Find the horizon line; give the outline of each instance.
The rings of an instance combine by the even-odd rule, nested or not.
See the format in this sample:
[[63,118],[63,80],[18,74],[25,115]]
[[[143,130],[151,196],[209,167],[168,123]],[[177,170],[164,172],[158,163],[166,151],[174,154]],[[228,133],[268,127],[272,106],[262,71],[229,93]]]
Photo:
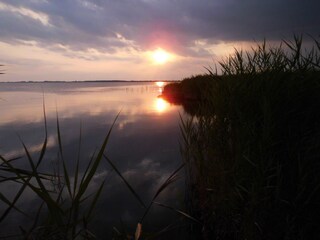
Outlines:
[[63,80],[52,80],[36,81],[32,80],[28,81],[29,80],[26,80],[22,81],[0,81],[0,83],[76,83],[87,82],[85,83],[92,82],[177,82],[182,80],[73,80],[69,81]]

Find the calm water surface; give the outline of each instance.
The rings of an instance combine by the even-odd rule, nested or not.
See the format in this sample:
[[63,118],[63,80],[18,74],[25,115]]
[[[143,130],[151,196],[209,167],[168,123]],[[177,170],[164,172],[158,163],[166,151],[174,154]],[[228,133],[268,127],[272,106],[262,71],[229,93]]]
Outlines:
[[[41,167],[42,171],[49,172],[57,166],[58,153],[56,124],[57,112],[60,123],[64,155],[69,169],[73,169],[78,153],[80,127],[82,136],[81,151],[82,170],[96,149],[100,146],[116,115],[120,113],[107,146],[106,153],[147,204],[159,186],[181,163],[181,159],[179,151],[179,115],[180,107],[171,105],[156,97],[161,93],[162,84],[150,83],[101,83],[0,83],[0,107],[1,111],[0,126],[0,154],[7,158],[25,155],[19,137],[23,140],[34,157],[38,157],[44,138],[44,125],[43,102],[45,106],[48,126],[48,151]],[[103,180],[107,180],[96,210],[92,228],[101,236],[109,237],[113,226],[120,228],[122,221],[129,230],[133,229],[143,213],[142,208],[107,162],[102,163],[89,189],[95,191]],[[156,231],[177,220],[175,215],[169,210],[154,206],[147,218],[144,227],[151,231]],[[158,201],[181,209],[183,201],[183,180],[171,186],[167,191],[163,192]],[[18,225],[28,226],[28,220],[18,213],[13,211],[7,219],[0,224],[0,236],[17,231]],[[38,200],[32,193],[27,191],[17,205],[31,213],[37,210]],[[0,192],[10,199],[16,194],[18,188],[11,184],[0,183]],[[28,166],[26,158],[21,158],[18,164],[22,167]],[[4,212],[4,206],[0,204],[0,213]]]

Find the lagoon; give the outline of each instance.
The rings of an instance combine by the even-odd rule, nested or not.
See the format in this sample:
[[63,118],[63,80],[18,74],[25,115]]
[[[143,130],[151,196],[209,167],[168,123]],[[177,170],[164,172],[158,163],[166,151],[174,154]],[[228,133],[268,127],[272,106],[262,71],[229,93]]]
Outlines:
[[[45,134],[44,119],[44,108],[46,117],[48,133],[48,146],[45,158],[39,169],[44,172],[58,171],[58,146],[56,122],[59,118],[64,157],[68,169],[74,169],[75,162],[78,155],[80,134],[81,131],[80,157],[81,165],[79,171],[83,171],[90,158],[102,142],[117,114],[120,113],[112,132],[105,152],[140,196],[146,204],[150,201],[156,190],[165,180],[182,162],[179,150],[179,113],[183,110],[178,106],[171,105],[158,97],[161,93],[164,83],[150,82],[53,82],[29,83],[22,83],[0,83],[0,107],[1,111],[0,126],[0,154],[8,159],[18,157],[22,157],[16,161],[22,168],[28,166],[22,144],[22,140],[34,157],[38,156],[42,146]],[[130,231],[134,231],[136,225],[143,213],[139,203],[107,162],[103,161],[90,186],[91,191],[95,191],[103,180],[106,181],[102,194],[99,199],[92,222],[92,228],[98,237],[108,239],[112,234],[113,227],[120,228],[124,226]],[[145,221],[144,228],[152,232],[156,232],[175,221],[179,221],[175,213],[158,206],[153,206]],[[184,184],[183,179],[171,185],[156,201],[181,209],[183,205],[184,192]],[[19,224],[27,228],[30,220],[16,211],[11,211],[8,217],[0,224],[1,236],[17,233]],[[24,209],[32,215],[36,212],[39,202],[36,196],[27,190],[17,204],[19,208]],[[11,200],[18,190],[16,184],[0,183],[0,192]],[[0,213],[4,212],[5,206],[0,204]]]

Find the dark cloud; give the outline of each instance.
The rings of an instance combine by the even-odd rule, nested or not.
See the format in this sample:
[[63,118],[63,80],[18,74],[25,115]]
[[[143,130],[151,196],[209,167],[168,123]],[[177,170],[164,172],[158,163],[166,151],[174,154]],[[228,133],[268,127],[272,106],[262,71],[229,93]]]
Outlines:
[[[46,26],[38,20],[17,13],[1,11],[0,20],[0,36],[3,41],[13,41],[17,39],[29,40],[33,39],[44,45],[53,44],[60,44],[67,45],[74,50],[85,50],[89,48],[95,48],[103,52],[114,52],[117,48],[132,47],[138,50],[149,49],[158,45],[170,47],[180,54],[191,55],[196,53],[188,48],[193,46],[196,39],[205,39],[210,43],[225,41],[250,41],[265,38],[275,40],[290,37],[295,33],[307,33],[317,37],[320,32],[318,25],[320,21],[320,15],[317,11],[320,7],[320,2],[315,0],[304,1],[294,0],[276,0],[264,1],[250,0],[238,1],[234,0],[218,1],[201,0],[197,1],[189,0],[125,0],[111,1],[93,0],[89,1],[81,0],[50,1],[38,0],[23,1],[2,0],[1,2],[12,6],[25,8],[48,15],[50,26]],[[129,41],[120,41],[118,33]]]

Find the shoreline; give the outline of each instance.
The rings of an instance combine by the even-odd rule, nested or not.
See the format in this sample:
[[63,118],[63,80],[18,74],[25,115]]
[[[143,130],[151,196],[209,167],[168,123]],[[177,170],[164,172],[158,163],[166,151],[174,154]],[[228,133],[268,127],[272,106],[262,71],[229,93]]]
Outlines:
[[182,82],[179,80],[84,80],[82,81],[11,81],[6,81],[0,82],[0,84],[3,83],[145,83],[162,82],[167,83]]

